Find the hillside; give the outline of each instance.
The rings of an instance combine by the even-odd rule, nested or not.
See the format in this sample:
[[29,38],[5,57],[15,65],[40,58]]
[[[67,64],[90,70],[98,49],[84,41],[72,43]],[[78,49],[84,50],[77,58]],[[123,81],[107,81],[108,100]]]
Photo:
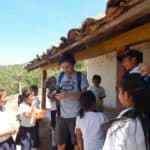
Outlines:
[[[20,65],[14,65],[4,66],[0,65],[0,88],[5,88],[9,95],[18,93],[19,91],[19,85],[20,85],[22,89],[28,88],[30,85],[35,84],[39,86],[40,88],[41,78],[40,80],[41,74],[40,69],[37,69],[33,71],[28,72],[24,69],[24,65],[22,64],[18,64]],[[86,66],[87,66],[86,62],[81,62],[76,65],[76,69],[78,70],[86,73]],[[58,71],[58,68],[54,68],[48,71],[48,76],[52,75],[56,75]]]
[[32,84],[38,84],[39,86],[40,82],[40,70],[36,70],[34,71],[28,72],[24,69],[24,65],[22,64],[20,65],[16,65],[4,66],[0,66],[0,87],[6,89],[9,95],[10,94],[14,94],[19,92],[19,83],[23,89],[24,88],[25,88],[31,85]]

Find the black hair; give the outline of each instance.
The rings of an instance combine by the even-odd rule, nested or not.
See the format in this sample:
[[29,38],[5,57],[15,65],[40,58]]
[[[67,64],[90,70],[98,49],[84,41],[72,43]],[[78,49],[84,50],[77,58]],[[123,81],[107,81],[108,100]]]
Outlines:
[[67,53],[63,54],[61,57],[60,55],[59,61],[58,59],[59,65],[60,65],[65,62],[67,62],[74,66],[76,63],[76,61],[73,55],[69,53]]
[[23,99],[22,94],[19,94],[18,97],[18,107],[23,101]]
[[134,103],[134,109],[132,110],[130,110],[123,115],[122,118],[112,120],[110,123],[110,126],[113,122],[122,120],[127,121],[127,119],[131,118],[132,119],[138,118],[140,120],[144,133],[146,145],[147,149],[149,150],[150,146],[150,87],[149,83],[145,82],[141,75],[137,73],[132,73],[134,74],[129,74],[125,75],[121,84],[121,88],[125,91],[127,91],[132,98],[132,99]]
[[100,81],[98,82],[101,82],[101,76],[99,75],[93,75],[92,80],[96,79]]
[[138,64],[143,62],[143,53],[135,49],[133,49],[129,48],[128,50],[124,52],[125,53],[120,56],[117,56],[118,61],[121,61],[122,63],[123,59],[123,58],[127,57],[131,58],[135,57],[136,59],[137,66]]
[[22,103],[24,100],[25,102],[27,98],[32,94],[32,90],[30,88],[29,90],[25,90],[22,92],[23,93],[19,95],[18,98],[18,104],[19,106],[21,102]]
[[32,91],[36,94],[38,94],[38,86],[36,85],[31,85],[30,87],[31,91]]
[[127,74],[125,75],[123,80],[121,84],[121,88],[123,88],[123,90],[128,92],[132,97],[135,107],[135,110],[140,113],[149,111],[150,106],[150,102],[149,104],[148,109],[146,103],[147,105],[149,101],[148,99],[150,98],[149,95],[148,90],[150,90],[149,88],[149,84],[144,81],[144,79],[140,74],[136,73],[131,73],[133,74]]
[[[150,111],[150,87],[149,83],[145,82],[143,78],[142,78],[140,74],[135,73],[133,74],[127,74],[124,78],[123,83],[122,81],[122,86],[123,90],[127,91],[132,97],[134,104],[134,108],[135,108],[134,112],[131,113],[131,116],[128,117],[134,118],[138,117],[140,120],[141,124],[143,128],[146,144],[147,150],[150,145]],[[129,112],[128,116],[130,114]]]
[[83,93],[82,93],[79,100],[80,102],[81,108],[79,112],[80,119],[81,118],[85,117],[84,116],[84,111],[86,111],[90,109],[91,109],[91,108],[96,102],[96,98],[94,94],[92,93],[94,92],[88,91]]

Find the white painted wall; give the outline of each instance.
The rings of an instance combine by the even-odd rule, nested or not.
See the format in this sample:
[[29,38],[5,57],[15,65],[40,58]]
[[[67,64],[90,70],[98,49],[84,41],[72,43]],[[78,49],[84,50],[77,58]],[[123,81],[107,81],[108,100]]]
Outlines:
[[150,49],[147,49],[143,50],[143,52],[144,60],[142,60],[146,63],[149,63],[150,65]]
[[92,76],[95,74],[97,74],[101,75],[102,79],[102,81],[101,85],[105,88],[107,97],[104,100],[104,106],[111,108],[116,108],[116,93],[115,89],[116,85],[116,52],[113,52],[111,53],[94,58],[88,60],[87,76],[90,84],[91,85]]

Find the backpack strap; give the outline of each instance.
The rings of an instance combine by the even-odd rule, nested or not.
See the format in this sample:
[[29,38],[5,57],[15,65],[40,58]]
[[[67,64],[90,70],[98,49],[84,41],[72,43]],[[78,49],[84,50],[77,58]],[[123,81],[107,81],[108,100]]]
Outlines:
[[58,81],[58,85],[60,88],[60,84],[62,79],[64,75],[64,72],[62,72],[59,74]]
[[82,73],[79,71],[75,72],[77,73],[77,82],[78,88],[80,92],[82,91],[81,86],[82,77]]

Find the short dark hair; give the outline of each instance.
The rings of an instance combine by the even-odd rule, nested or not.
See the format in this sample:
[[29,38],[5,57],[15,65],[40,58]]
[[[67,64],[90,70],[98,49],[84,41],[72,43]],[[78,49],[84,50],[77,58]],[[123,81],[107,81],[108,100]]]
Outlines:
[[36,85],[31,85],[30,88],[33,92],[38,93],[38,86]]
[[138,65],[139,63],[143,62],[143,53],[135,49],[130,49],[126,51],[125,50],[124,54],[121,55],[117,57],[118,61],[122,62],[124,58],[128,57],[132,58],[135,57]]
[[101,82],[101,76],[99,75],[93,75],[92,80],[96,79],[100,80],[98,81]]
[[76,61],[73,55],[69,53],[67,53],[63,54],[61,57],[60,55],[59,61],[59,65],[65,62],[67,62],[71,64],[71,65],[75,65],[76,63]]

